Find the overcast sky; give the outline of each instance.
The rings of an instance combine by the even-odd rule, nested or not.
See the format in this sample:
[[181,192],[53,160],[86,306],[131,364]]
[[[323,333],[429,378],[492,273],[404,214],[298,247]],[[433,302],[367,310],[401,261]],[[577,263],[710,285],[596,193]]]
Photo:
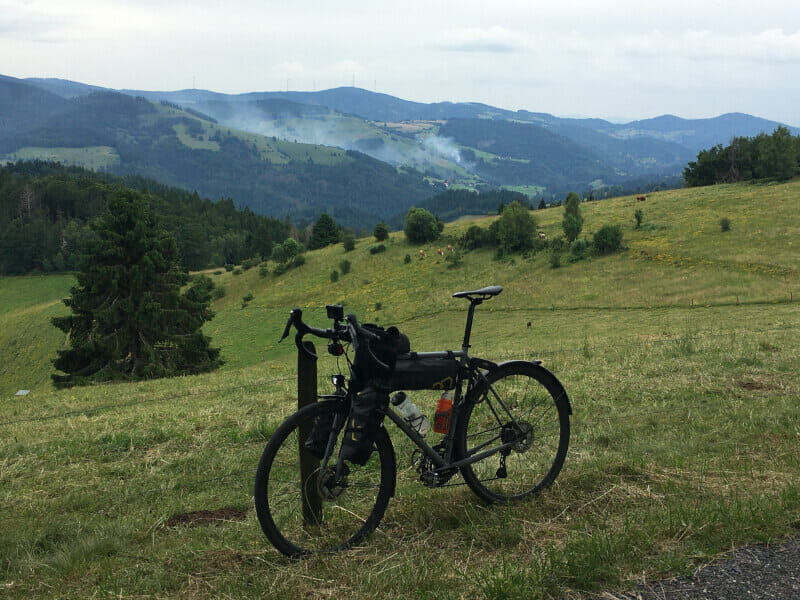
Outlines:
[[478,101],[506,108],[547,112],[562,116],[596,116],[616,120],[652,117],[666,112],[693,119],[740,111],[800,126],[800,0],[652,1],[551,0],[489,1],[384,0],[376,2],[255,1],[169,0],[108,1],[93,0],[0,0],[0,73],[16,77],[57,77],[120,89],[172,90],[195,87],[230,93],[283,90],[317,90],[352,84],[416,101]]

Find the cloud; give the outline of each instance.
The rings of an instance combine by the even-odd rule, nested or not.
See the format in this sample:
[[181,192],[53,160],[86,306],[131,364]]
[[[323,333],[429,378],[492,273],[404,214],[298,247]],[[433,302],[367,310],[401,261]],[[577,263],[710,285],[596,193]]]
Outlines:
[[276,71],[285,76],[301,75],[304,71],[304,66],[301,62],[297,61],[284,61],[276,66]]
[[330,67],[331,72],[338,75],[347,74],[360,74],[364,72],[364,67],[359,63],[353,60],[343,60],[338,62],[337,62]]
[[622,49],[625,55],[646,57],[663,56],[684,58],[692,60],[711,61],[733,61],[759,63],[800,63],[800,30],[788,34],[779,29],[769,29],[758,33],[750,33],[738,35],[718,34],[707,30],[687,31],[678,35],[667,35],[657,30],[645,36],[635,36],[625,40]]
[[450,51],[467,52],[505,53],[521,51],[527,49],[527,43],[523,37],[500,26],[493,26],[488,28],[469,28],[449,31],[441,34],[437,39],[436,46],[441,49]]

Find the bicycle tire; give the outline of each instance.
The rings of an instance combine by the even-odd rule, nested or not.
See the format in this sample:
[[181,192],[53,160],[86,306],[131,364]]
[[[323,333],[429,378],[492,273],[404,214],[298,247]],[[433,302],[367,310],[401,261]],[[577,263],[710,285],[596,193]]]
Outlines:
[[[303,484],[301,480],[299,453],[299,429],[302,425],[310,428],[322,411],[331,410],[346,416],[346,404],[334,401],[322,401],[301,409],[284,421],[270,438],[264,450],[256,472],[254,498],[257,516],[263,532],[276,549],[292,558],[318,553],[336,552],[353,546],[364,540],[380,523],[394,490],[396,468],[394,451],[389,437],[383,426],[377,430],[373,440],[375,449],[366,465],[360,466],[345,463],[350,471],[344,489],[337,496],[322,500],[320,520],[310,523],[304,521],[302,496],[309,485],[319,486],[319,470]],[[338,435],[331,461],[335,466],[343,430]]]
[[[456,426],[456,447],[462,459],[503,444],[503,436],[508,440],[519,439],[517,446],[512,448],[502,464],[500,452],[460,468],[464,480],[476,495],[490,503],[513,503],[540,493],[554,482],[563,465],[569,444],[571,411],[568,397],[560,383],[549,371],[533,363],[514,360],[485,375],[488,382],[478,385],[469,396]],[[515,420],[510,419],[498,402],[495,393],[501,397]],[[520,432],[514,422],[518,423],[525,433]],[[504,465],[506,474],[500,470]]]

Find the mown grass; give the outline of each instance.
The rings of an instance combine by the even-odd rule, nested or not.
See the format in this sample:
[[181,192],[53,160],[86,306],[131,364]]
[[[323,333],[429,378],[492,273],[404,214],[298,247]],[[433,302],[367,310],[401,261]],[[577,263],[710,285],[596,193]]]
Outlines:
[[[208,330],[228,361],[220,372],[193,377],[55,391],[42,384],[29,398],[11,398],[4,388],[0,413],[0,584],[7,598],[104,596],[177,597],[534,598],[579,597],[668,575],[681,574],[744,542],[776,540],[793,532],[800,521],[800,464],[797,457],[800,384],[800,305],[781,300],[797,288],[797,249],[792,243],[800,225],[791,207],[800,185],[732,186],[651,194],[644,208],[649,229],[633,230],[632,198],[583,205],[589,232],[608,222],[624,223],[627,251],[613,257],[593,258],[552,270],[543,255],[498,262],[484,251],[466,254],[463,268],[450,270],[430,245],[424,260],[395,234],[385,253],[370,256],[364,239],[346,256],[340,246],[308,254],[306,264],[281,276],[258,277],[257,270],[213,276],[228,289]],[[572,442],[565,467],[553,488],[537,499],[511,508],[485,506],[463,486],[431,490],[421,486],[410,464],[411,446],[392,430],[398,461],[398,489],[380,528],[362,548],[296,563],[282,558],[263,538],[252,509],[252,482],[258,457],[271,432],[296,406],[293,345],[275,345],[290,306],[306,306],[310,323],[323,324],[323,304],[340,300],[365,320],[400,324],[418,350],[455,348],[460,342],[466,303],[449,298],[452,291],[494,283],[507,286],[503,293],[477,309],[472,352],[491,358],[540,356],[565,385],[573,405]],[[57,331],[35,314],[67,291],[70,277],[0,279],[1,336],[18,321],[31,331]],[[191,527],[166,525],[172,515],[219,507],[247,511],[247,517]],[[10,360],[36,374],[55,351],[42,336],[35,355]],[[550,236],[557,231],[561,211],[552,209],[535,213]],[[352,262],[352,271],[331,285],[329,272],[344,257]],[[436,392],[415,392],[413,398],[429,414],[435,406]],[[656,248],[683,261],[650,260],[637,251]],[[319,365],[320,388],[336,362],[325,354]],[[732,232],[712,231],[721,214],[731,214]],[[764,235],[781,248],[753,250]],[[255,299],[243,310],[239,299],[250,290]],[[454,237],[471,222],[447,226]],[[739,219],[758,198],[760,210]],[[9,345],[0,338],[5,363]]]

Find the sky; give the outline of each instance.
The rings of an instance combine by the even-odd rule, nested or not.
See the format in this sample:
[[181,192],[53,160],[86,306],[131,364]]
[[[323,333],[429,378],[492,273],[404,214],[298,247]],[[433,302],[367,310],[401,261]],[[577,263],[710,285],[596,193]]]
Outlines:
[[320,1],[104,0],[0,0],[0,74],[16,77],[55,77],[118,89],[174,90],[194,87],[229,93],[286,90],[317,90],[352,85],[416,101],[477,101],[504,108],[623,121],[669,114],[690,118],[710,117],[729,112],[745,112],[800,127],[800,0],[705,1],[519,0],[438,0]]

